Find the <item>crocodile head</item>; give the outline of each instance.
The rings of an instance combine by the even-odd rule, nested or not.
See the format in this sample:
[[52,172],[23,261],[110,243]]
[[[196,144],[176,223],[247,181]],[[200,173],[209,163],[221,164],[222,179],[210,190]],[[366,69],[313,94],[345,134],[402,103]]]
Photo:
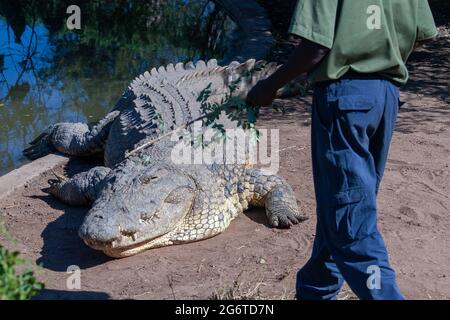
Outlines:
[[154,247],[160,237],[176,228],[176,227],[191,210],[194,200],[196,191],[195,184],[192,178],[175,168],[168,165],[160,164],[151,166],[128,166],[124,168],[125,171],[118,170],[110,177],[106,179],[106,185],[86,217],[79,231],[79,235],[87,245],[112,257],[124,257],[132,255],[150,247]]

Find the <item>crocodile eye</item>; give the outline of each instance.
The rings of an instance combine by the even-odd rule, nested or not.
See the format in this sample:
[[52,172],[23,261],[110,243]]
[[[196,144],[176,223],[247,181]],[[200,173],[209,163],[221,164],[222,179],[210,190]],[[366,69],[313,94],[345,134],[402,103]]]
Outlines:
[[158,180],[160,178],[156,176],[143,176],[141,179],[141,183],[144,185],[146,185],[152,182],[153,180],[153,182]]

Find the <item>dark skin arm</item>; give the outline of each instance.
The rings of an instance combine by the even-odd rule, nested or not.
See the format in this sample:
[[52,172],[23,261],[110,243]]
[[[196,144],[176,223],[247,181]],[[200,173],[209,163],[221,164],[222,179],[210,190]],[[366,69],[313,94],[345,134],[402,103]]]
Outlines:
[[329,51],[329,49],[303,38],[301,42],[296,48],[290,57],[287,63],[283,65],[274,73],[266,79],[258,82],[254,87],[247,95],[247,102],[254,106],[266,106],[271,104],[276,97],[277,91],[288,83],[301,75],[310,71],[324,58]]
[[432,39],[427,39],[419,41],[418,41],[415,43],[414,50],[419,48],[434,40],[434,38],[430,38]]

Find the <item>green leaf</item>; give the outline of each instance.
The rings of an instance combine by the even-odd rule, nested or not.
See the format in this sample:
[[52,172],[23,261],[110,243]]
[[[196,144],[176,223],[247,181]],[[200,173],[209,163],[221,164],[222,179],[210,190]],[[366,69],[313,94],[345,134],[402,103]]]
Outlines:
[[260,136],[260,133],[256,127],[257,120],[259,116],[259,107],[255,107],[250,105],[243,99],[239,96],[233,94],[237,89],[243,77],[247,77],[251,76],[256,72],[263,70],[266,66],[265,63],[259,63],[250,70],[242,71],[239,78],[229,84],[229,93],[225,95],[225,98],[222,98],[220,103],[211,103],[207,101],[212,92],[212,83],[209,83],[207,87],[202,90],[196,100],[201,103],[200,107],[205,117],[202,121],[202,125],[206,127],[210,126],[226,138],[226,131],[223,125],[217,123],[217,121],[220,117],[221,113],[225,110],[226,117],[231,120],[236,122],[237,126],[247,130],[250,130],[252,135],[258,140]]
[[0,299],[15,300],[19,299],[22,300],[29,299],[43,289],[44,285],[35,279],[34,274],[31,270],[24,270],[21,274],[17,274],[16,271],[17,267],[24,264],[24,259],[19,258],[19,254],[17,251],[11,252],[0,246]]

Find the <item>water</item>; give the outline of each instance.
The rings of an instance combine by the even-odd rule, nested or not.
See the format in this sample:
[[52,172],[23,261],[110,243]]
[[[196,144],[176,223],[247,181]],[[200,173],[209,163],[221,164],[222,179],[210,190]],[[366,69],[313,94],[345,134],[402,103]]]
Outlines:
[[65,13],[70,1],[4,0],[0,3],[0,176],[28,161],[20,154],[30,141],[50,125],[59,122],[94,122],[100,119],[115,103],[133,78],[154,66],[200,59],[219,58],[225,55],[229,36],[235,27],[229,18],[206,0],[102,1],[89,1],[81,7],[82,17],[81,29],[74,32],[67,30],[65,22],[69,15]]

